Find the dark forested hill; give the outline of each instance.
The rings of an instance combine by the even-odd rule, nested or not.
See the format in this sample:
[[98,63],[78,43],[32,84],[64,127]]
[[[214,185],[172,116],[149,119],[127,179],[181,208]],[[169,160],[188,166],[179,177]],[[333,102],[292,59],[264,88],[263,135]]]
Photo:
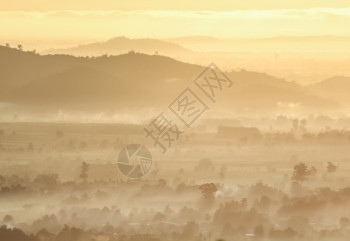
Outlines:
[[[118,56],[84,57],[76,57],[65,55],[40,55],[0,46],[0,102],[16,103],[17,105],[77,108],[81,106],[93,106],[98,109],[108,108],[114,106],[124,107],[133,106],[164,106],[193,81],[205,67],[181,62],[171,58],[163,56],[141,54],[132,52]],[[335,106],[334,102],[325,100],[310,94],[308,90],[297,84],[273,77],[266,74],[246,71],[233,72],[226,73],[234,83],[233,87],[225,92],[221,97],[222,105],[226,108],[238,107],[243,108],[274,109],[282,103],[297,103],[303,107],[318,108],[324,108],[328,106]]]

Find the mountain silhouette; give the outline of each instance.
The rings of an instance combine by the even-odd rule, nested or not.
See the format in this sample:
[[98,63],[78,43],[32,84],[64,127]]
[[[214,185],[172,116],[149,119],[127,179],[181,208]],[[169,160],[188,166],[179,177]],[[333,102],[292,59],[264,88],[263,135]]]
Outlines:
[[[0,102],[14,103],[20,105],[32,107],[34,106],[74,108],[74,109],[85,108],[103,109],[113,107],[165,107],[204,70],[205,66],[184,63],[168,57],[162,56],[142,54],[133,52],[116,56],[105,56],[89,58],[64,55],[39,55],[32,52],[24,52],[13,48],[0,47],[0,63],[4,66],[1,76],[0,84],[1,88]],[[246,71],[233,71],[225,73],[234,83],[232,88],[224,91],[220,97],[220,102],[218,106],[227,109],[249,109],[272,110],[278,107],[279,103],[297,103],[306,108],[323,108],[336,106],[334,102],[325,100],[320,97],[310,94],[309,90],[297,84],[265,74]]]
[[175,56],[185,54],[189,54],[191,51],[177,44],[159,40],[155,39],[132,39],[124,37],[118,37],[109,40],[105,42],[101,42],[93,43],[85,45],[80,45],[75,47],[64,49],[53,49],[41,52],[44,54],[67,54],[77,56],[99,56],[108,54],[109,55],[118,55],[133,51],[148,54],[159,54],[169,56]]
[[350,91],[350,77],[340,76],[335,76],[337,77],[332,77],[314,84],[307,86],[311,93],[329,99],[335,100],[340,103],[343,103],[344,106],[349,106],[350,100],[349,89]]

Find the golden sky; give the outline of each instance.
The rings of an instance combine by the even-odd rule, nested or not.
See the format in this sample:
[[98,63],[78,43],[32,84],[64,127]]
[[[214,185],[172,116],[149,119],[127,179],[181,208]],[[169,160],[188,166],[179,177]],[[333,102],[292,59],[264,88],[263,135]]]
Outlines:
[[241,9],[279,9],[322,8],[339,8],[350,7],[350,0],[264,0],[190,0],[178,0],[174,1],[166,0],[129,0],[125,1],[117,0],[52,0],[1,0],[0,7],[1,10],[14,10],[37,11],[62,10],[196,10],[227,11]]
[[100,40],[104,40],[118,36],[160,38],[200,35],[211,36],[222,38],[253,38],[257,37],[313,35],[331,35],[350,36],[350,0],[320,0],[268,1],[258,0],[234,1],[230,0],[218,1],[199,1],[179,0],[175,1],[153,0],[144,1],[94,0],[62,0],[58,1],[48,0],[1,0],[0,7],[0,42],[18,40],[26,41],[35,40],[82,42]]

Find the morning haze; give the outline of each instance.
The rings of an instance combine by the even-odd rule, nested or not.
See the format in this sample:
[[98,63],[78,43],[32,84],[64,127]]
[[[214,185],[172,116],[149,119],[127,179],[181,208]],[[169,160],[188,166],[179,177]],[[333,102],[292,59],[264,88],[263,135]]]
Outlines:
[[348,1],[215,1],[109,1],[42,1],[4,0],[0,10],[0,241],[231,241],[263,240],[270,241],[347,241],[350,234],[350,162],[350,71],[350,36],[349,27],[350,7]]

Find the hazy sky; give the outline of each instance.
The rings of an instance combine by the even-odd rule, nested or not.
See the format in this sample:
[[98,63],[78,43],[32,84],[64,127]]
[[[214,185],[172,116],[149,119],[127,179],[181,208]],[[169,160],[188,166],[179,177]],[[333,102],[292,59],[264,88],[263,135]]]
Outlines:
[[3,10],[14,10],[37,11],[60,10],[198,10],[227,11],[241,9],[261,9],[312,8],[337,8],[350,7],[350,0],[292,0],[238,0],[178,0],[174,1],[164,0],[130,0],[126,1],[116,0],[62,0],[58,1],[52,0],[1,0],[0,8]]
[[322,0],[264,1],[260,0],[240,1],[225,0],[221,1],[197,1],[181,0],[175,1],[153,0],[144,1],[88,0],[62,0],[58,1],[46,0],[1,0],[0,7],[0,26],[1,32],[0,41],[45,41],[49,43],[60,42],[74,43],[108,39],[117,36],[162,38],[192,35],[205,35],[223,38],[238,37],[266,37],[284,35],[335,35],[350,36],[350,0]]

